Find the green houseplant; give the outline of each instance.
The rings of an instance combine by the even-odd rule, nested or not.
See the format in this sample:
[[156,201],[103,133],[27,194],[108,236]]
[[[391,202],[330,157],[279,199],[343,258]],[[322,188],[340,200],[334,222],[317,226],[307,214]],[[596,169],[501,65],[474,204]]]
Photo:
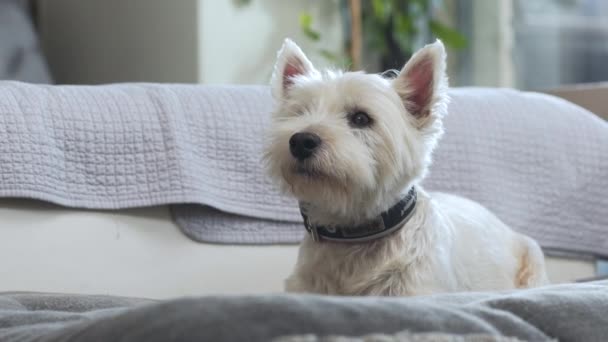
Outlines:
[[[321,55],[339,64],[345,64],[356,71],[362,64],[362,59],[373,62],[382,70],[399,68],[405,60],[409,59],[414,51],[420,44],[433,38],[440,38],[448,48],[459,49],[466,47],[467,40],[461,33],[438,20],[435,15],[437,11],[444,3],[440,0],[333,0],[340,10],[343,23],[345,40],[343,52],[338,54],[332,53],[326,50],[320,50]],[[323,39],[322,33],[314,29],[314,19],[311,14],[306,12],[300,14],[299,23],[301,29],[305,36],[314,41],[319,41]],[[253,0],[239,0],[239,4],[244,5]]]

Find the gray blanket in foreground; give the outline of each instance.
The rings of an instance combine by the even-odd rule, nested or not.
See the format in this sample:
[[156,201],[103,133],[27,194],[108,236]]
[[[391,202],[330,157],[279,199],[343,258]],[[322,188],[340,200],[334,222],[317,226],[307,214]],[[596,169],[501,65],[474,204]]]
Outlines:
[[[303,233],[300,216],[295,201],[279,194],[265,175],[260,161],[264,131],[268,124],[272,101],[267,87],[130,84],[99,86],[41,86],[12,82],[0,83],[0,196],[36,198],[72,207],[110,209],[175,203],[173,213],[177,222],[190,237],[203,241],[226,243],[291,243],[299,241]],[[497,89],[456,89],[451,91],[452,100],[446,120],[446,134],[438,148],[429,178],[425,183],[428,189],[451,192],[469,197],[487,206],[509,225],[536,238],[543,247],[608,256],[608,195],[608,124],[583,109],[565,101],[545,95]]]
[[608,282],[562,285],[503,294],[483,293],[450,294],[409,298],[360,298],[295,295],[264,295],[260,296],[187,298],[163,302],[96,296],[77,296],[42,294],[0,294],[0,341],[85,341],[90,342],[105,341],[268,341],[275,337],[308,334],[321,337],[331,335],[359,336],[370,334],[394,334],[401,331],[416,333],[444,333],[450,335],[489,334],[515,337],[527,341],[543,341],[550,340],[585,342],[605,341],[608,336]]

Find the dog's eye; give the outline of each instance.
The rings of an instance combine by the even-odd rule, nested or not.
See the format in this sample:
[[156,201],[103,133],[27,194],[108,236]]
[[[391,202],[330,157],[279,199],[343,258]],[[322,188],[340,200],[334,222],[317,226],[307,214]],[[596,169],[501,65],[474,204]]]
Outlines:
[[349,117],[350,124],[354,127],[361,128],[368,127],[371,123],[371,119],[368,114],[362,111],[358,111],[356,112],[351,114]]

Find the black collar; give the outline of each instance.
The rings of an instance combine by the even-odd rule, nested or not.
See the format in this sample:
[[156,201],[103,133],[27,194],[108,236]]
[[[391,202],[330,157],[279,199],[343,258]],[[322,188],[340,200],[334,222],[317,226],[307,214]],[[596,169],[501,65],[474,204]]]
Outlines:
[[413,186],[404,197],[393,206],[370,222],[356,227],[322,226],[314,225],[310,223],[302,205],[300,205],[300,209],[306,230],[310,233],[314,241],[318,241],[323,240],[339,242],[364,242],[376,239],[385,236],[398,230],[407,222],[412,215],[416,206],[417,194]]

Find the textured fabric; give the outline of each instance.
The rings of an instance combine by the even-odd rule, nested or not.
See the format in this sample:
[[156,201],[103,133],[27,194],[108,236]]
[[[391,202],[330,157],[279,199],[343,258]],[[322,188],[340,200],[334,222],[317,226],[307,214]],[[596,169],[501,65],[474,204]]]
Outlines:
[[358,337],[348,336],[319,336],[311,334],[303,335],[280,337],[272,341],[275,342],[522,342],[522,340],[516,338],[497,335],[485,334],[462,334],[428,333],[419,333],[413,334],[406,331],[395,334],[372,334]]
[[562,342],[574,341],[603,342],[608,334],[608,282],[564,285],[507,293],[464,293],[405,298],[341,297],[292,295],[231,296],[188,298],[160,302],[100,296],[79,296],[40,294],[0,294],[0,341],[48,341],[236,341],[269,341],[274,338],[298,335],[329,336],[360,336],[372,334],[394,334],[406,330],[412,333],[442,333],[454,336],[479,334],[514,337],[526,341],[544,341],[556,339]]
[[[41,86],[15,82],[0,82],[0,152],[0,196],[32,197],[71,207],[110,209],[179,203],[199,203],[213,206],[227,212],[269,219],[286,219],[300,216],[293,201],[277,195],[261,169],[260,141],[263,128],[268,123],[268,113],[271,103],[268,89],[264,87],[210,87],[187,85],[130,84],[101,86]],[[278,208],[288,208],[290,212],[282,213]]]
[[0,0],[0,80],[5,79],[18,80],[37,83],[50,83],[51,79],[39,47],[37,38],[26,10],[28,1],[24,0]]
[[[36,198],[71,207],[109,209],[176,203],[172,209],[174,217],[185,233],[196,240],[223,243],[296,243],[304,232],[296,200],[279,194],[265,175],[261,160],[264,130],[268,125],[272,101],[267,87],[130,84],[99,86],[37,86],[14,82],[0,82],[0,196]],[[608,124],[581,108],[555,97],[509,89],[452,89],[450,111],[446,119],[446,135],[440,143],[426,186],[427,190],[440,190],[470,197],[486,206],[512,227],[536,238],[544,248],[608,256],[608,195]]]

